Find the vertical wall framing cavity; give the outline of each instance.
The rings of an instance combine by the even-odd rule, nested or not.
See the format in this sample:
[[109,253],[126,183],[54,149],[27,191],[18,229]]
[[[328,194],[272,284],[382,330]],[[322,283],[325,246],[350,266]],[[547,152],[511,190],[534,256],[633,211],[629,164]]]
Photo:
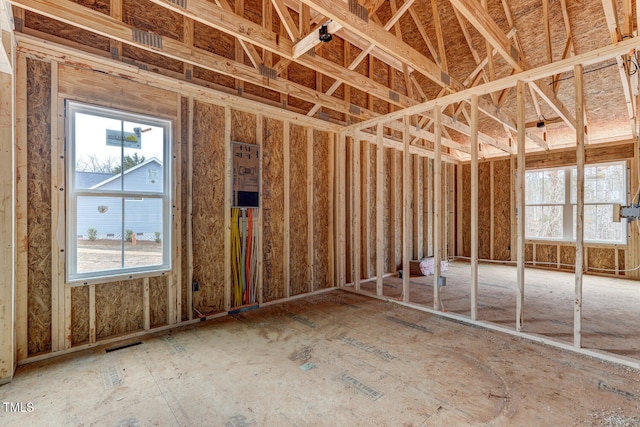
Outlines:
[[471,316],[472,320],[477,320],[478,296],[478,194],[478,119],[478,96],[474,94],[471,98],[471,139],[470,143],[471,147],[471,182],[470,186],[471,204],[471,211],[470,215],[471,227]]
[[442,173],[441,118],[441,105],[435,105],[433,110],[434,120],[435,139],[434,146],[434,216],[433,230],[434,270],[433,300],[434,310],[440,311],[440,290],[438,284],[441,273],[442,247],[443,226],[443,186]]

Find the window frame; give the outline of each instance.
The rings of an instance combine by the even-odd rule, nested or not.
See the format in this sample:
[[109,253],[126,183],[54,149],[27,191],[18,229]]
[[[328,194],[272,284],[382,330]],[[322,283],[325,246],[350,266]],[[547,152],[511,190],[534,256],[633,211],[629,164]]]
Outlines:
[[[563,234],[563,238],[553,237],[539,237],[525,236],[526,241],[537,241],[552,242],[575,243],[576,239],[573,237],[575,227],[573,211],[578,205],[571,200],[572,193],[576,190],[572,188],[572,172],[577,169],[577,165],[569,165],[565,166],[530,169],[526,169],[525,174],[532,172],[540,172],[562,170],[564,173],[564,203],[526,203],[526,196],[525,199],[525,230],[527,222],[526,211],[528,207],[547,206],[561,206],[563,209],[562,217]],[[584,202],[584,206],[611,206],[616,203],[626,204],[629,184],[628,179],[628,167],[626,159],[617,161],[602,162],[586,164],[585,168],[617,165],[621,166],[623,175],[624,187],[619,200],[614,202],[604,202],[600,201],[592,202]],[[617,241],[607,240],[585,239],[584,242],[590,244],[626,246],[628,242],[627,231],[622,232],[622,239]],[[525,184],[525,195],[527,189]]]
[[[173,194],[172,190],[173,174],[172,160],[173,126],[172,120],[160,117],[143,114],[71,100],[65,100],[65,135],[67,175],[66,180],[66,242],[65,275],[66,282],[72,285],[84,285],[111,282],[155,275],[163,275],[171,270],[172,260],[172,204]],[[152,192],[123,189],[119,190],[76,189],[76,113],[117,120],[148,124],[163,129],[162,167],[163,183],[161,192]],[[139,197],[141,201],[146,198],[162,200],[162,260],[160,264],[78,273],[77,214],[78,198],[83,196],[94,197],[115,197],[122,198],[122,208],[126,205],[127,199]],[[124,220],[125,211],[121,212]]]

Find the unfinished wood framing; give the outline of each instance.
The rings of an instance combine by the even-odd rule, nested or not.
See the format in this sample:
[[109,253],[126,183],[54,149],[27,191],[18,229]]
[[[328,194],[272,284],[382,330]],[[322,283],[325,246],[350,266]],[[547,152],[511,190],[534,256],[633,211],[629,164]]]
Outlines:
[[[0,286],[0,343],[16,343],[0,347],[0,382],[11,376],[14,365],[224,315],[232,309],[232,141],[241,140],[260,146],[257,222],[257,305],[263,306],[338,286],[415,306],[421,294],[410,277],[409,261],[434,256],[433,297],[423,299],[419,308],[479,325],[479,308],[487,306],[479,293],[479,264],[482,259],[516,264],[514,334],[525,337],[525,266],[574,272],[573,347],[583,352],[583,331],[589,330],[582,315],[582,281],[591,274],[640,279],[640,230],[632,222],[625,242],[585,242],[584,165],[611,162],[627,162],[627,205],[637,203],[633,196],[639,185],[638,114],[638,12],[635,2],[583,2],[579,8],[545,0],[535,9],[519,1],[442,0],[362,3],[367,19],[356,17],[345,4],[322,0],[188,0],[149,0],[146,9],[129,0],[70,1],[0,0],[0,129],[3,157],[1,210],[6,213],[1,230],[5,266]],[[67,162],[65,103],[69,100],[155,116],[172,121],[171,186],[171,265],[164,271],[145,272],[115,279],[92,278],[85,283],[66,283],[69,166]],[[578,165],[576,242],[525,238],[525,174],[528,170]],[[445,313],[449,287],[443,294],[441,261],[470,257],[470,309],[460,314]],[[325,22],[334,41],[321,44],[319,32]],[[402,292],[393,274],[402,271]],[[575,115],[564,106],[575,102]]]
[[574,74],[576,82],[576,118],[577,122],[576,139],[576,156],[577,160],[576,179],[576,244],[575,267],[575,291],[574,314],[574,346],[580,348],[582,344],[582,305],[584,250],[584,189],[585,155],[584,110],[583,67],[580,65],[576,65],[574,69]]

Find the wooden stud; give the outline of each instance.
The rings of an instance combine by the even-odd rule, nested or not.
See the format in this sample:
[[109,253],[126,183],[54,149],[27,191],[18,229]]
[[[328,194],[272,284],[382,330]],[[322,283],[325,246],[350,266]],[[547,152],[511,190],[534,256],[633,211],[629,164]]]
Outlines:
[[[0,186],[2,194],[0,201],[0,210],[3,214],[0,225],[0,257],[1,261],[0,276],[0,384],[10,381],[13,377],[16,366],[15,314],[15,292],[14,261],[15,250],[14,209],[13,202],[15,195],[15,163],[14,158],[15,150],[13,128],[15,116],[15,85],[14,74],[0,72]],[[11,55],[13,60],[16,55]]]
[[[169,278],[172,288],[169,313],[171,314],[169,324],[176,323],[182,320],[182,216],[182,162],[181,149],[183,142],[181,138],[182,133],[181,128],[182,125],[181,120],[176,120],[174,130],[172,161],[173,177],[173,222],[172,271]],[[179,110],[181,107],[181,94],[176,94],[176,104]],[[178,117],[182,117],[180,113]]]
[[409,148],[410,140],[410,135],[409,131],[410,123],[410,116],[403,116],[403,123],[404,127],[403,138],[403,150],[402,155],[403,163],[403,182],[402,189],[403,199],[402,206],[403,210],[402,235],[402,254],[403,302],[410,302],[410,244],[411,240],[410,235],[410,223],[412,219],[410,210],[411,206],[411,182],[409,173],[411,165],[411,156]]
[[517,157],[516,219],[517,223],[517,286],[516,309],[516,331],[520,332],[522,329],[523,319],[524,297],[525,261],[525,173],[525,111],[524,82],[518,81],[516,90],[517,94],[517,118],[518,134]]
[[389,257],[390,262],[389,271],[392,273],[396,273],[398,266],[397,254],[398,240],[397,230],[399,222],[398,216],[399,216],[397,200],[399,187],[398,183],[400,172],[397,167],[397,150],[390,148],[389,153],[390,182],[389,189]]
[[576,140],[577,177],[576,184],[576,243],[575,266],[575,287],[574,310],[574,346],[580,349],[582,341],[582,287],[583,283],[584,245],[584,180],[585,158],[584,112],[584,86],[583,67],[579,64],[574,67],[576,105],[576,119],[577,123]]
[[447,203],[448,208],[447,219],[447,225],[445,229],[448,233],[447,246],[447,255],[445,259],[448,260],[451,256],[455,255],[455,243],[456,245],[455,225],[455,165],[451,164],[447,164],[448,176],[448,183],[447,188],[448,192]]
[[363,225],[362,236],[362,271],[366,279],[371,278],[372,274],[370,270],[370,262],[372,242],[371,241],[372,230],[371,217],[370,213],[373,212],[374,207],[372,190],[371,189],[373,180],[371,166],[371,144],[365,142],[362,152],[362,165],[364,169],[364,178],[362,190],[363,199],[361,206],[361,212]]
[[225,127],[224,130],[224,162],[225,166],[224,185],[224,269],[224,308],[227,312],[231,307],[231,294],[232,288],[231,279],[232,281],[231,272],[231,175],[232,171],[231,154],[231,106],[226,106],[224,112]]
[[510,230],[511,228],[510,243],[511,255],[510,259],[515,262],[517,259],[518,248],[517,243],[517,218],[516,211],[517,211],[515,194],[516,190],[516,180],[517,176],[516,169],[516,156],[510,156],[510,170],[511,174],[510,183]]
[[283,147],[284,163],[284,238],[283,259],[285,298],[289,298],[291,294],[290,271],[290,168],[290,123],[286,120],[284,123]]
[[310,282],[310,290],[315,291],[314,264],[314,223],[313,219],[314,213],[314,173],[313,169],[314,165],[313,158],[313,128],[307,128],[306,133],[307,139],[306,143],[307,165],[307,175],[306,179],[307,189],[307,262],[308,278]]
[[[263,214],[263,207],[257,208],[258,234],[257,265],[257,300],[258,304],[262,304],[264,300],[263,294],[264,280],[264,276],[263,265],[264,261],[263,230],[264,223]],[[260,152],[261,160],[264,153],[264,118],[262,114],[258,114],[256,118],[256,142],[260,148]],[[263,161],[259,161],[259,195],[263,195]],[[259,205],[262,206],[263,200],[259,200]]]
[[352,193],[353,207],[352,214],[353,216],[352,221],[353,239],[352,250],[353,254],[352,259],[354,274],[353,278],[354,288],[360,290],[361,268],[361,174],[360,151],[360,145],[359,132],[357,132],[353,139],[353,153],[352,157],[353,165],[352,170],[353,184]]
[[[457,195],[456,204],[456,225],[455,229],[457,230],[456,237],[457,237],[456,244],[456,249],[455,256],[463,256],[463,238],[464,232],[462,227],[463,221],[463,216],[465,203],[463,199],[463,181],[462,177],[463,171],[463,165],[459,163],[456,167],[456,197]],[[471,154],[471,158],[473,158],[473,154]]]
[[435,193],[434,188],[434,159],[428,159],[428,213],[427,211],[428,219],[428,226],[427,226],[429,234],[428,239],[428,251],[427,249],[428,256],[434,256],[434,234],[435,230],[434,219],[434,197]]
[[342,286],[346,285],[346,199],[346,135],[341,132],[338,137],[338,147],[337,151],[338,159],[338,171],[339,175],[338,190],[338,208],[339,212],[338,217],[338,263],[339,267],[338,286]]
[[471,122],[472,132],[470,144],[471,146],[471,173],[470,192],[471,198],[470,202],[471,238],[471,320],[477,320],[478,298],[478,248],[479,244],[478,237],[478,222],[479,216],[478,212],[479,200],[478,146],[477,130],[478,128],[478,96],[474,94],[471,98]]
[[436,104],[433,109],[434,119],[434,130],[436,137],[434,147],[434,204],[433,227],[434,273],[433,298],[434,310],[440,311],[440,296],[438,283],[441,273],[442,247],[442,206],[443,208],[442,197],[443,186],[442,177],[442,167],[441,158],[442,154],[441,137],[441,108],[439,104]]
[[413,156],[413,183],[412,187],[413,191],[413,201],[412,206],[413,222],[413,226],[410,232],[413,237],[413,259],[419,260],[423,258],[424,254],[423,247],[423,235],[424,231],[423,226],[423,194],[422,190],[423,184],[423,175],[421,170],[422,160],[419,156]]
[[490,236],[489,240],[490,246],[490,259],[494,260],[495,234],[495,194],[494,196],[495,188],[494,184],[495,180],[494,162],[490,160],[489,164],[490,168],[490,189],[489,193],[490,203]]
[[328,145],[328,159],[329,163],[328,167],[329,171],[328,176],[329,182],[326,183],[328,187],[328,251],[328,268],[329,272],[328,276],[332,282],[326,285],[330,287],[335,287],[337,282],[337,269],[335,259],[337,252],[337,245],[338,238],[337,234],[336,221],[338,214],[338,210],[337,195],[336,195],[338,180],[336,169],[336,144],[337,134],[330,134]]
[[384,257],[384,218],[383,211],[384,205],[383,201],[384,195],[384,144],[383,135],[384,129],[382,123],[379,123],[377,127],[376,166],[376,201],[375,205],[376,219],[376,294],[380,297],[383,293]]
[[[96,332],[97,331],[96,326],[96,285],[92,283],[89,287],[89,343],[95,343],[97,335]],[[145,309],[145,313],[147,312]]]
[[188,128],[187,151],[186,168],[187,166],[187,204],[186,223],[187,277],[187,302],[188,320],[193,319],[193,276],[194,272],[193,253],[193,147],[194,117],[194,99],[190,96],[188,99]]
[[15,76],[15,93],[16,97],[15,114],[15,139],[16,185],[15,192],[16,196],[15,215],[16,250],[15,273],[15,308],[16,312],[15,319],[16,355],[18,361],[28,358],[28,243],[27,200],[28,185],[27,174],[27,82],[27,68],[25,55],[19,54],[16,61]]
[[[151,328],[150,323],[150,281],[148,277],[144,277],[143,280],[143,326],[145,330],[149,330]],[[94,299],[95,297],[95,289],[94,291]],[[169,321],[168,324],[172,324]]]

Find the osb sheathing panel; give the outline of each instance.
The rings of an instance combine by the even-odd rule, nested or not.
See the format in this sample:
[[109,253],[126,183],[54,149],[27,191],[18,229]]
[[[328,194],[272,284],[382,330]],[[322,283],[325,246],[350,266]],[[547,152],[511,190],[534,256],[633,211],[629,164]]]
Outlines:
[[167,323],[167,310],[168,306],[167,301],[167,277],[163,276],[158,276],[149,278],[149,290],[150,312],[150,326],[155,327],[163,325]]
[[622,270],[625,270],[625,250],[621,249],[618,249],[618,264],[619,274],[621,275],[625,275],[625,272]]
[[124,44],[121,53],[123,57],[137,62],[145,64],[145,65],[149,71],[169,70],[178,73],[182,73],[184,69],[184,63],[181,61],[166,57],[166,56],[133,46]]
[[570,269],[574,268],[575,264],[575,246],[560,246],[560,258],[561,268]]
[[206,50],[213,53],[229,59],[234,59],[235,55],[235,39],[234,37],[223,32],[207,26],[197,21],[194,24],[194,38],[193,43],[194,47]]
[[[388,85],[390,78],[389,70],[389,66],[376,58],[372,58],[371,70],[373,71],[371,77],[374,81],[383,85]],[[381,114],[385,114],[389,112],[389,104],[385,101],[377,97],[375,97],[373,101],[373,108],[374,112]]]
[[332,286],[331,272],[329,268],[330,246],[329,225],[331,213],[330,209],[329,190],[334,183],[329,174],[329,144],[333,144],[333,135],[327,132],[313,131],[313,138],[313,240],[314,251],[313,256],[314,284],[315,290]]
[[27,176],[27,189],[28,280],[28,351],[30,355],[51,350],[51,230],[51,136],[50,132],[51,116],[51,67],[48,63],[27,59]]
[[92,9],[108,15],[110,14],[111,7],[110,6],[110,0],[70,0],[78,4],[88,7]]
[[231,120],[231,140],[234,141],[252,144],[256,144],[256,115],[232,109]]
[[383,230],[388,230],[382,233],[385,239],[383,246],[384,259],[383,266],[385,272],[395,272],[394,260],[393,262],[389,249],[392,245],[390,239],[392,235],[389,231],[392,221],[393,212],[390,211],[390,197],[391,171],[390,162],[393,160],[390,156],[393,149],[385,148],[383,151],[383,155],[384,187],[382,204],[383,202]]
[[490,184],[490,162],[481,162],[478,166],[479,189],[478,208],[478,242],[479,246],[478,251],[478,255],[480,259],[490,259],[490,242],[491,204],[491,200],[489,196]]
[[200,67],[194,66],[193,69],[193,76],[195,79],[199,79],[218,85],[226,87],[235,89],[235,79],[232,77],[220,74],[214,72]]
[[[602,273],[615,274],[616,265],[615,260],[615,248],[606,248],[588,247],[587,254],[587,266],[588,270]],[[610,271],[602,271],[602,269],[612,270]]]
[[499,260],[510,260],[511,256],[511,252],[509,249],[511,242],[511,217],[510,213],[511,209],[510,193],[511,181],[510,160],[493,161],[494,174],[494,259]]
[[547,267],[556,267],[557,259],[557,245],[552,245],[536,244],[536,252],[535,261],[541,265]]
[[68,40],[100,50],[108,52],[110,48],[109,43],[109,39],[71,25],[63,23],[29,11],[25,11],[25,27],[31,28]]
[[151,32],[166,37],[181,41],[183,40],[183,18],[181,14],[172,11],[164,7],[155,4],[147,0],[122,0],[122,18],[123,22],[135,28]]
[[533,260],[533,244],[525,244],[525,261],[528,262],[532,262]]
[[308,264],[308,232],[307,177],[307,128],[291,124],[290,133],[290,209],[289,213],[290,235],[290,262],[291,296],[310,291],[311,287],[310,279],[311,277]]
[[471,165],[465,164],[462,168],[462,182],[463,184],[462,189],[463,207],[465,203],[469,203],[469,209],[462,209],[462,227],[457,231],[462,233],[462,252],[463,256],[470,257],[471,255],[471,212],[470,208],[471,198],[471,180],[470,176],[471,170]]
[[182,308],[182,320],[188,320],[188,290],[187,286],[192,286],[188,281],[187,239],[186,226],[187,221],[188,185],[188,169],[187,171],[188,153],[189,125],[188,97],[181,97],[180,123],[181,133],[180,147],[182,163],[181,166],[181,188],[178,190],[182,196],[181,199],[181,224],[180,228],[181,232],[181,245],[180,252],[182,269],[181,270],[182,276],[181,280],[182,288],[181,292]]
[[194,104],[193,143],[193,248],[194,277],[200,284],[200,291],[194,292],[193,305],[200,313],[207,314],[224,309],[224,240],[224,186],[225,177],[224,130],[225,126],[224,115],[224,108],[197,101]]
[[369,218],[370,229],[369,240],[369,250],[368,267],[367,271],[371,272],[371,275],[376,275],[376,260],[377,244],[376,246],[377,232],[376,228],[377,220],[377,215],[381,214],[377,208],[377,146],[370,143],[369,156],[367,160],[370,166],[370,180],[368,184],[369,190],[370,198],[367,202],[367,208],[363,215],[367,215]]
[[253,95],[273,101],[279,102],[281,94],[279,92],[267,89],[250,83],[244,82],[244,93]]
[[144,316],[143,305],[143,288],[142,279],[121,281],[96,285],[96,337],[99,339],[135,331],[142,329]]
[[71,337],[72,345],[77,345],[89,342],[89,286],[71,287],[71,327],[72,333]]
[[263,293],[264,301],[272,301],[284,297],[284,273],[283,268],[284,246],[284,164],[283,141],[283,122],[265,118],[264,123],[262,157],[262,187],[261,202],[263,217]]

